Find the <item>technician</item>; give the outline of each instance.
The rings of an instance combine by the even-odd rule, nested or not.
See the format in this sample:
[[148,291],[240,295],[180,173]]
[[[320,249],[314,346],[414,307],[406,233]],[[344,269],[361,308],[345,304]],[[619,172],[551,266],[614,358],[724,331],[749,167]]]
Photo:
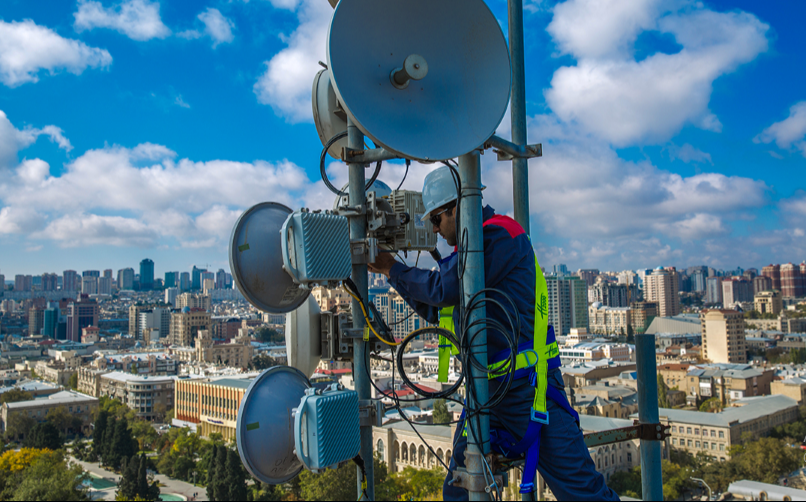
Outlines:
[[[545,279],[539,267],[529,238],[521,226],[513,219],[498,214],[488,205],[483,208],[483,232],[485,287],[498,290],[515,302],[517,313],[503,294],[488,292],[487,297],[497,300],[509,314],[491,302],[486,303],[487,317],[505,326],[511,326],[509,319],[520,316],[516,371],[509,391],[500,403],[490,411],[492,449],[512,458],[525,454],[527,463],[521,488],[522,493],[534,491],[534,468],[529,472],[529,464],[535,465],[558,500],[596,499],[601,500],[618,500],[618,495],[606,486],[603,476],[597,472],[578,425],[578,417],[568,404],[565,394],[557,347],[552,328],[547,323],[547,293]],[[461,290],[458,272],[458,255],[454,253],[438,262],[439,270],[423,270],[400,263],[389,254],[381,253],[369,267],[370,271],[384,274],[390,283],[415,311],[429,322],[451,329],[459,324],[459,309]],[[458,199],[455,177],[450,167],[443,166],[427,174],[422,195],[426,211],[422,219],[432,222],[434,232],[440,234],[450,246],[457,246],[456,212]],[[449,484],[457,466],[464,467],[467,440],[465,426],[458,425],[454,439],[453,455],[443,489],[443,500],[468,500],[468,491]],[[503,333],[487,328],[488,358],[491,368],[500,368],[510,356],[508,343]],[[441,340],[440,377],[444,379],[450,354]],[[499,377],[489,379],[491,397],[508,377],[502,371]]]

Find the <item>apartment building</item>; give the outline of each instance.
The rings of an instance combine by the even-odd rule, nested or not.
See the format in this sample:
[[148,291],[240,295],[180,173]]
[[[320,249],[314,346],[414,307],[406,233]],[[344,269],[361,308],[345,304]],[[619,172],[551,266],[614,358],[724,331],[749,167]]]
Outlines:
[[796,401],[800,405],[806,404],[806,379],[798,377],[791,377],[784,380],[775,380],[771,382],[770,387],[771,394],[776,395],[784,395]]
[[702,327],[703,349],[703,358],[715,363],[734,363],[743,364],[747,362],[747,348],[744,331],[745,327],[743,313],[739,311],[710,309],[702,311],[700,315]]
[[136,413],[137,417],[149,421],[162,421],[166,412],[174,407],[174,382],[179,377],[171,376],[141,376],[120,372],[111,372],[100,375],[100,386],[99,395],[107,396],[111,398],[120,400]]
[[[748,433],[754,438],[765,436],[775,427],[797,420],[799,416],[797,401],[782,395],[743,398],[735,402],[734,406],[717,413],[710,413],[694,411],[662,408],[660,412],[661,422],[671,426],[671,447],[695,455],[702,453],[714,460],[725,461],[730,458],[729,450],[732,446],[740,443],[743,434]],[[637,413],[630,417],[637,419]]]
[[251,375],[243,378],[177,380],[175,390],[175,424],[187,423],[195,424],[197,432],[204,437],[209,437],[211,433],[220,433],[226,441],[235,439],[236,421],[239,407],[244,394],[255,375]]
[[181,312],[176,312],[171,315],[170,331],[169,340],[172,345],[187,347],[191,346],[193,341],[201,330],[211,330],[211,314],[203,309],[193,309],[188,307],[184,307]]
[[590,305],[588,309],[589,329],[592,333],[608,335],[627,335],[632,321],[632,312],[630,307],[608,307],[599,302],[595,302]]
[[[86,436],[91,434],[91,426],[94,414],[98,408],[98,399],[71,391],[62,391],[51,394],[46,397],[11,403],[4,403],[0,409],[0,424],[2,432],[6,431],[10,420],[14,420],[17,417],[28,417],[40,422],[45,422],[48,412],[57,408],[63,408],[69,413],[81,419],[81,425],[78,430],[68,430],[63,432],[69,435],[80,433]],[[26,439],[22,436],[15,439],[22,440]]]
[[754,295],[754,306],[755,310],[763,314],[765,313],[769,313],[777,315],[783,310],[783,301],[781,293],[778,291],[762,291]]
[[693,366],[686,375],[686,384],[680,388],[687,393],[687,402],[696,405],[708,399],[716,397],[725,405],[747,397],[769,395],[771,391],[771,386],[774,376],[774,371],[770,369],[757,368],[746,364],[713,364]]
[[658,315],[661,317],[671,317],[680,314],[681,310],[679,294],[679,274],[673,269],[666,270],[659,266],[650,274],[645,276],[644,283],[644,299],[649,302],[655,302],[658,306]]

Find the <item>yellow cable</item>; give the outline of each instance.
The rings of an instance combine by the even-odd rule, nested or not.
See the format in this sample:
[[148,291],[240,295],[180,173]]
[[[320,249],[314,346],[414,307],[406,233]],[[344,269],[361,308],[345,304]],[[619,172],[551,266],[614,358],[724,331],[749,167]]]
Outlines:
[[360,298],[351,292],[348,287],[343,287],[344,291],[346,291],[352,298],[356,300],[361,308],[365,321],[370,330],[374,333],[377,338],[384,343],[391,346],[395,346],[399,345],[399,342],[395,343],[389,342],[379,335],[372,325],[365,307],[363,303]]

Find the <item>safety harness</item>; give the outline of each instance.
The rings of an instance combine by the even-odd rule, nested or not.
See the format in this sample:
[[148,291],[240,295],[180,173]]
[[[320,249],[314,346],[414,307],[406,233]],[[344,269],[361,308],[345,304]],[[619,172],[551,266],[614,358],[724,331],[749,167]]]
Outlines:
[[[519,344],[515,364],[515,372],[510,372],[511,356],[508,348],[492,356],[488,362],[488,379],[494,379],[505,382],[507,378],[519,379],[528,377],[535,391],[531,412],[531,418],[524,437],[518,442],[507,430],[491,429],[491,448],[509,458],[516,458],[525,453],[526,461],[519,493],[529,493],[535,491],[534,481],[539,460],[540,439],[542,427],[550,422],[547,407],[547,397],[572,415],[579,425],[579,415],[570,405],[562,392],[548,384],[548,370],[561,366],[558,346],[556,341],[553,326],[548,325],[548,292],[546,280],[535,255],[536,282],[535,287],[535,303],[533,341]],[[447,338],[440,336],[438,350],[438,381],[443,382],[447,381],[450,356],[458,354],[458,350]],[[439,326],[454,333],[453,307],[441,309]],[[484,222],[483,226],[490,224],[502,223],[506,226],[516,224],[513,219],[500,215],[495,215]],[[467,426],[465,422],[463,435],[467,436]],[[464,422],[465,416],[464,410],[460,419]]]

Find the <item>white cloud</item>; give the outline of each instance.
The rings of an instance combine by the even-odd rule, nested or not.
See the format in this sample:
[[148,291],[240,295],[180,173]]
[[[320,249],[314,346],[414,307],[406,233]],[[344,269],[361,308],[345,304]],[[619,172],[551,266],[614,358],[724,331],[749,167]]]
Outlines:
[[222,15],[218,9],[212,8],[208,8],[198,15],[198,19],[204,24],[204,32],[214,40],[213,48],[222,43],[229,43],[234,40],[234,36],[232,30],[235,26],[231,20]]
[[82,247],[102,245],[107,245],[123,247],[151,247],[155,245],[159,237],[157,233],[136,219],[117,216],[102,216],[94,214],[77,213],[62,217],[50,223],[45,229],[32,235],[33,239],[48,239],[57,241],[64,247]]
[[668,147],[668,152],[672,161],[678,159],[686,163],[708,163],[714,165],[710,154],[700,150],[687,143],[679,146],[672,144]]
[[26,234],[43,227],[44,221],[43,216],[36,212],[34,209],[21,207],[4,207],[0,209],[0,234]]
[[259,103],[271,105],[276,113],[292,123],[312,121],[311,102],[311,86],[315,75],[321,68],[317,62],[325,60],[326,38],[328,27],[332,14],[332,9],[328,3],[323,0],[302,0],[298,10],[299,26],[286,40],[288,47],[278,53],[265,63],[265,70],[253,87]]
[[88,68],[108,67],[112,62],[112,58],[107,50],[91,47],[77,40],[66,39],[46,27],[37,25],[31,20],[8,23],[0,20],[0,82],[9,87],[16,87],[25,83],[38,82],[41,71],[46,71],[50,74],[66,71],[78,75]]
[[801,151],[804,156],[806,156],[806,101],[802,101],[790,107],[790,113],[788,117],[782,121],[773,124],[761,132],[753,141],[757,143],[770,143],[774,141],[779,148],[785,149],[789,149],[793,147]]
[[136,41],[145,41],[157,38],[165,38],[171,34],[171,30],[162,22],[160,15],[160,3],[146,0],[127,0],[115,7],[105,8],[99,1],[87,0],[79,0],[78,9],[74,16],[74,28],[79,32],[96,28],[106,28],[115,30]]
[[[577,65],[562,67],[556,71],[545,94],[548,105],[558,117],[618,146],[663,142],[669,139],[687,124],[717,132],[722,130],[719,120],[708,108],[714,80],[753,59],[768,48],[766,34],[769,27],[750,14],[742,12],[718,13],[688,2],[682,4],[685,8],[666,13],[655,1],[629,2],[606,2],[590,0],[569,0],[554,7],[554,17],[548,29],[561,51],[577,58]],[[655,53],[638,62],[631,53],[636,36],[648,30],[672,35],[683,48],[674,54]],[[662,4],[671,8],[675,4]]]
[[19,151],[29,146],[35,142],[39,136],[47,136],[62,149],[69,152],[73,148],[69,140],[63,135],[63,131],[59,128],[53,125],[46,126],[41,129],[30,127],[20,130],[16,129],[8,119],[4,112],[0,110],[0,169],[12,167],[17,164],[17,155]]

